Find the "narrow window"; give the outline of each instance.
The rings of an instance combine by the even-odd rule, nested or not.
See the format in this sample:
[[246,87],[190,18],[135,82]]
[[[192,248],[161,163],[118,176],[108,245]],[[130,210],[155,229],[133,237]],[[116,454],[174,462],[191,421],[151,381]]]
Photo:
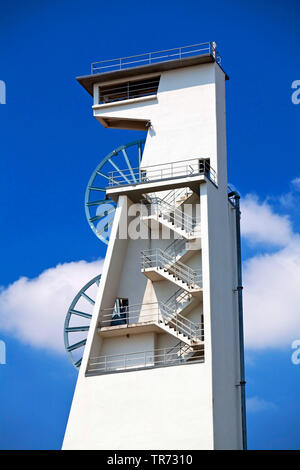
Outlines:
[[210,173],[210,159],[208,158],[204,159],[199,159],[199,172],[200,174],[204,174],[209,177]]
[[123,325],[128,323],[128,308],[129,304],[127,298],[117,298],[115,304],[114,309],[112,315],[111,326]]
[[113,102],[137,98],[144,96],[154,95],[157,93],[160,77],[153,77],[147,79],[135,81],[129,81],[121,83],[99,87],[99,104],[103,104]]

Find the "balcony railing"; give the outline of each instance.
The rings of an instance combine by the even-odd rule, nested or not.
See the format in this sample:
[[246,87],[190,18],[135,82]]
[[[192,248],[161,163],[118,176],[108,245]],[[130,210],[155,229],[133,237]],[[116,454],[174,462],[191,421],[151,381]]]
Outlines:
[[141,66],[161,63],[176,60],[181,60],[188,57],[203,55],[211,55],[219,63],[221,62],[221,58],[217,50],[216,42],[207,42],[202,43],[165,50],[164,50],[131,56],[108,60],[99,61],[91,63],[91,74],[96,74],[132,68]]
[[208,178],[215,184],[217,184],[217,175],[214,169],[210,165],[208,159],[202,158],[194,158],[192,159],[154,165],[143,168],[131,168],[112,171],[108,173],[108,187],[114,187],[126,185],[133,185],[154,182],[176,178],[189,177],[204,175]]
[[165,348],[122,354],[91,357],[89,360],[87,371],[87,375],[99,375],[108,373],[112,373],[159,367],[171,366],[190,363],[200,362],[204,362],[204,349],[194,350],[194,351],[186,345],[183,345],[172,348]]
[[98,323],[99,328],[112,327],[117,327],[121,325],[132,325],[150,323],[154,323],[158,324],[162,323],[167,324],[177,333],[186,335],[190,340],[195,341],[202,340],[203,336],[203,325],[197,323],[197,324],[173,310],[169,306],[156,301],[155,303],[143,304],[135,304],[128,307],[123,307],[119,313],[114,307],[106,309],[100,310],[100,319]]

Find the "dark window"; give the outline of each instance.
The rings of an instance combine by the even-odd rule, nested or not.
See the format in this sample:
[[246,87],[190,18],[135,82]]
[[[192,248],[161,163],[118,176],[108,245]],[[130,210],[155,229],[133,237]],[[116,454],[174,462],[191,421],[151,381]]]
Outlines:
[[159,77],[155,77],[151,78],[137,81],[134,81],[99,87],[99,104],[101,104],[119,101],[136,98],[149,95],[156,94],[158,89],[159,81]]
[[111,326],[123,325],[128,323],[128,299],[122,298],[117,298],[115,304],[114,310],[112,314]]
[[208,158],[206,159],[200,159],[199,162],[199,172],[200,174],[204,174],[208,176],[210,175],[210,159]]

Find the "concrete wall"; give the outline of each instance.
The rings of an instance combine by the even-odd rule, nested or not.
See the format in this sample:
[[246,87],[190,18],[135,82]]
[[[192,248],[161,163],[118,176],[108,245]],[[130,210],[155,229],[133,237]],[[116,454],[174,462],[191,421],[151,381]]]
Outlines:
[[94,106],[94,117],[99,118],[104,117],[134,119],[142,119],[151,120],[152,127],[148,132],[142,161],[144,167],[157,164],[180,161],[198,157],[203,158],[210,158],[212,166],[218,173],[216,125],[216,75],[222,74],[225,80],[224,74],[216,63],[205,64],[164,72],[161,76],[157,97],[150,100],[127,104],[125,100],[117,105],[102,105]]
[[129,304],[164,300],[178,289],[168,281],[150,283],[140,271],[140,250],[157,247],[164,249],[172,240],[120,240],[117,236],[120,221],[127,219],[126,196],[120,197],[112,229],[100,285],[70,414],[63,449],[241,449],[241,423],[239,390],[236,385],[239,380],[239,362],[237,310],[236,279],[235,234],[233,212],[227,200],[226,130],[225,115],[225,76],[217,64],[205,64],[162,73],[157,98],[133,104],[123,103],[117,106],[94,106],[95,117],[115,117],[152,120],[153,128],[149,130],[143,157],[144,166],[199,157],[210,157],[212,166],[218,173],[218,189],[210,182],[199,184],[202,251],[196,252],[186,263],[196,268],[203,267],[203,297],[187,315],[194,321],[200,321],[203,312],[205,328],[205,363],[126,372],[89,377],[85,376],[89,356],[136,351],[140,349],[167,347],[176,344],[176,339],[167,334],[150,333],[126,337],[101,339],[96,331],[100,309],[113,306],[116,297],[129,297]]
[[216,69],[216,126],[217,135],[219,188],[209,184],[200,186],[202,248],[203,276],[205,280],[204,291],[204,318],[210,317],[211,327],[211,361],[213,381],[214,421],[214,445],[216,449],[242,449],[242,437],[240,391],[237,385],[239,381],[239,357],[237,293],[233,291],[237,286],[236,251],[236,239],[234,219],[234,210],[227,200],[227,173],[225,103],[225,87],[224,78],[218,69]]
[[191,364],[184,366],[177,366],[90,377],[78,381],[64,442],[63,449],[213,449],[212,406],[209,367],[205,364]]

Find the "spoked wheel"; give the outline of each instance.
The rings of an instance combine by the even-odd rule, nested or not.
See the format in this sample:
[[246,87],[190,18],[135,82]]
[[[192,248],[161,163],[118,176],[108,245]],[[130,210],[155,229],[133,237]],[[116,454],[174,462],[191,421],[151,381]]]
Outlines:
[[90,179],[86,190],[85,199],[85,209],[88,222],[91,228],[98,238],[106,244],[108,244],[111,229],[116,208],[116,203],[111,198],[106,196],[106,188],[111,186],[126,184],[133,184],[137,182],[137,172],[140,166],[145,140],[139,140],[124,145],[117,148],[106,156],[95,169]]
[[100,282],[101,274],[100,274],[87,283],[78,293],[73,300],[66,315],[64,327],[64,342],[67,353],[72,363],[76,369],[79,369],[81,364],[83,353],[92,316],[92,312],[95,302],[97,290]]

